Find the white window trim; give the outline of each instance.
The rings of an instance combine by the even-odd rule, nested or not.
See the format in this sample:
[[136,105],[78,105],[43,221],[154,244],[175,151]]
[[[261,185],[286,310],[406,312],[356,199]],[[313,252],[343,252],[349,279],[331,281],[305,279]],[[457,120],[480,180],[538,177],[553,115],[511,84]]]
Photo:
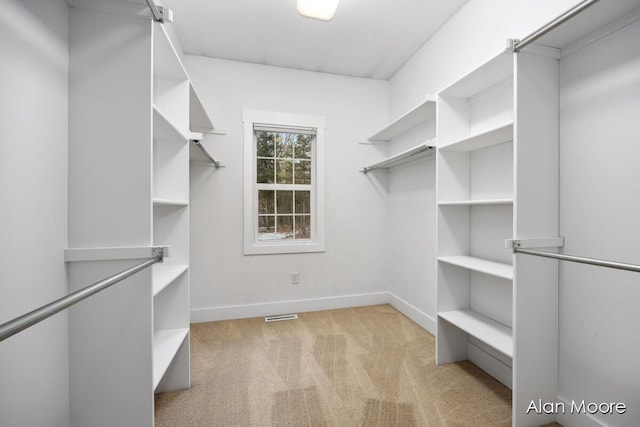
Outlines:
[[[248,255],[317,252],[324,252],[325,248],[324,229],[324,193],[325,135],[326,121],[324,117],[317,116],[285,113],[243,109],[244,145],[244,254]],[[313,175],[312,180],[314,187],[312,204],[315,208],[315,219],[312,226],[313,234],[312,240],[265,241],[261,242],[256,241],[256,215],[257,198],[255,178],[256,172],[254,138],[254,123],[264,124],[287,127],[316,128],[316,137],[312,171]]]

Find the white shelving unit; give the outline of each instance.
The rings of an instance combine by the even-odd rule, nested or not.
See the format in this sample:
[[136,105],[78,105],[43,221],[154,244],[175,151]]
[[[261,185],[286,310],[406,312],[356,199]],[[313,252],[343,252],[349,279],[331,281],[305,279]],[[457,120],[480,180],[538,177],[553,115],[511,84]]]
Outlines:
[[[557,59],[546,55],[516,54],[505,50],[441,92],[438,97],[437,212],[438,230],[438,290],[437,365],[468,359],[513,390],[513,425],[539,425],[552,421],[533,415],[529,416],[523,404],[541,398],[555,401],[557,391],[557,322],[557,263],[515,258],[505,246],[505,240],[518,237],[545,237],[557,235],[558,177],[556,169],[558,148],[557,81]],[[551,338],[539,334],[540,330],[550,331]]]
[[111,15],[105,10],[75,7],[70,10],[70,62],[69,187],[70,247],[66,254],[71,291],[92,283],[150,256],[150,246],[164,246],[170,249],[162,264],[156,264],[70,310],[70,413],[75,425],[109,426],[118,425],[154,426],[154,393],[190,387],[189,275],[189,179],[190,139],[203,139],[196,129],[207,131],[213,127],[163,26],[141,16]]
[[[495,360],[510,367],[513,354],[512,284],[514,272],[513,260],[510,251],[504,249],[504,240],[513,236],[513,138],[513,75],[512,56],[510,52],[503,52],[439,93],[438,102],[438,147],[437,168],[438,230],[438,305],[437,364],[469,359],[511,387],[513,381],[484,360],[494,356],[492,349],[507,357]],[[487,346],[479,347],[474,344],[474,338]],[[488,355],[477,356],[484,349]]]
[[434,98],[427,96],[425,100],[368,138],[369,141],[376,142],[388,142],[420,124],[434,117],[436,110]]
[[[153,166],[153,244],[170,246],[172,253],[162,266],[153,266],[152,280],[161,280],[153,283],[153,382],[155,392],[185,388],[190,386],[189,365],[189,296],[188,275],[189,253],[189,148],[191,99],[193,90],[186,72],[162,25],[153,25],[153,32]],[[186,267],[186,271],[175,274]],[[167,270],[174,274],[164,274]]]

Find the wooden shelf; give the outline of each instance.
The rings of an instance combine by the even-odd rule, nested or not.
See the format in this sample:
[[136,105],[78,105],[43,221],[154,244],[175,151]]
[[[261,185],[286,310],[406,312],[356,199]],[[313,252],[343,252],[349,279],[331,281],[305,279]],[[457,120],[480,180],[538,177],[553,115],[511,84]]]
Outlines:
[[450,151],[469,152],[496,145],[513,140],[513,122],[505,124],[484,132],[469,136],[453,142],[445,144],[438,148],[442,151]]
[[155,331],[153,339],[153,388],[155,390],[185,339],[190,331],[187,327],[180,329],[174,329]]
[[453,310],[438,313],[439,318],[445,320],[460,329],[479,340],[485,343],[498,351],[511,358],[513,357],[513,344],[512,329],[505,325],[472,310]]
[[436,102],[428,96],[427,99],[397,119],[395,120],[372,136],[367,139],[370,141],[380,141],[384,142],[388,141],[435,116]]
[[185,207],[189,205],[189,201],[158,198],[153,198],[153,202],[154,206],[166,206]]
[[415,160],[432,156],[435,152],[434,146],[428,143],[424,143],[389,157],[382,161],[363,168],[362,172],[367,173],[376,169],[388,169]]
[[475,271],[501,278],[509,280],[513,280],[513,265],[496,262],[469,256],[443,256],[437,258],[438,261]]
[[188,136],[178,129],[164,113],[155,105],[153,107],[153,136],[154,140],[172,140],[180,142],[187,142]]
[[167,265],[157,264],[152,267],[152,294],[155,296],[172,283],[185,272],[188,270],[188,265]]
[[442,201],[438,202],[438,206],[477,206],[506,205],[512,205],[514,201],[512,198],[508,198],[504,199],[484,199],[470,200],[448,201]]

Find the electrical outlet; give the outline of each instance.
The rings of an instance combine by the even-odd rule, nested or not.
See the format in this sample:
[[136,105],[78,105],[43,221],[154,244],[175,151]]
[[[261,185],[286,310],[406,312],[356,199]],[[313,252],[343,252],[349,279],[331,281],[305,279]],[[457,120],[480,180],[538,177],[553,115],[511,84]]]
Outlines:
[[291,284],[294,285],[298,285],[299,283],[299,273],[297,272],[292,272],[291,275]]

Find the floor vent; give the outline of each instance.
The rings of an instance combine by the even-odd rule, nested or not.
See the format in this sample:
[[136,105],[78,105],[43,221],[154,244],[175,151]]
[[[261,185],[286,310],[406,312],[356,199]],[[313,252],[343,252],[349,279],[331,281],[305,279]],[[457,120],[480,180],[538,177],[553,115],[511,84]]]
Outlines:
[[273,322],[278,321],[291,320],[298,319],[298,318],[297,314],[287,314],[283,315],[278,315],[265,317],[265,322]]

